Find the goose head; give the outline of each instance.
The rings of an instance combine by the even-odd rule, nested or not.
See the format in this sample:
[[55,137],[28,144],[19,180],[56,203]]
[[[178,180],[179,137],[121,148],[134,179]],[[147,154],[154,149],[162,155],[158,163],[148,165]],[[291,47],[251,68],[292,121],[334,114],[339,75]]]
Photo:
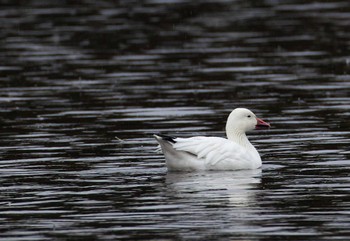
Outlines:
[[268,128],[270,127],[270,124],[256,117],[256,116],[253,112],[248,109],[244,108],[235,108],[230,114],[227,121],[226,128],[226,132],[231,132],[233,131],[237,133],[245,133],[251,131],[255,129]]

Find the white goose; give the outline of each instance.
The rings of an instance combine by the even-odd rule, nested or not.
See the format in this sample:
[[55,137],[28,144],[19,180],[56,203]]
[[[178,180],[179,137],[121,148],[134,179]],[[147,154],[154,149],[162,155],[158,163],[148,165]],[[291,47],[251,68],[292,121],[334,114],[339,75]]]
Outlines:
[[261,167],[262,164],[260,155],[255,148],[249,141],[246,135],[246,132],[263,127],[270,127],[270,124],[256,117],[252,111],[244,108],[235,108],[230,114],[227,120],[226,127],[226,131],[227,139],[218,137],[208,137],[200,136],[188,138],[178,138],[162,135],[154,135],[161,148],[166,160],[166,165],[169,171],[189,171],[212,170],[228,170],[255,169]]

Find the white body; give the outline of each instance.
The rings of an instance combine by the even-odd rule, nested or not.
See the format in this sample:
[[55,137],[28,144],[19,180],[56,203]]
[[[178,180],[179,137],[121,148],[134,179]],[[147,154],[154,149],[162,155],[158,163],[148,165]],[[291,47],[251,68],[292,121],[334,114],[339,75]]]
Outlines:
[[256,149],[249,141],[245,133],[256,128],[260,124],[264,126],[270,125],[259,119],[249,110],[242,108],[237,108],[231,112],[227,120],[226,129],[227,139],[218,137],[206,137],[202,136],[187,138],[175,138],[167,140],[161,136],[154,135],[159,144],[166,159],[166,164],[169,171],[225,170],[255,169],[261,167],[262,164],[260,156]]

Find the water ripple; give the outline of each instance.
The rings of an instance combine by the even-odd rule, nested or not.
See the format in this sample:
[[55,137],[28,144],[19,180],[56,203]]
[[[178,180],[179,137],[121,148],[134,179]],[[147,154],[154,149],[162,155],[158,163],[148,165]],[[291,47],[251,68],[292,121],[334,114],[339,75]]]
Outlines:
[[[235,238],[247,240],[272,240],[287,239],[310,240],[347,240],[349,235],[349,174],[350,154],[348,145],[350,141],[349,122],[350,111],[349,84],[349,4],[345,1],[305,3],[292,0],[284,3],[276,1],[254,2],[168,0],[120,1],[45,2],[34,0],[21,6],[15,1],[5,1],[0,11],[2,30],[0,34],[0,123],[0,238],[4,240],[98,239],[105,240],[169,240],[178,239],[223,240]],[[249,137],[262,156],[263,166],[260,170],[231,172],[167,173],[163,156],[155,152],[157,146],[152,134],[157,132],[184,137],[196,135],[225,136],[224,127],[228,113],[237,106],[250,107],[260,117],[272,123],[270,130],[250,132]]]

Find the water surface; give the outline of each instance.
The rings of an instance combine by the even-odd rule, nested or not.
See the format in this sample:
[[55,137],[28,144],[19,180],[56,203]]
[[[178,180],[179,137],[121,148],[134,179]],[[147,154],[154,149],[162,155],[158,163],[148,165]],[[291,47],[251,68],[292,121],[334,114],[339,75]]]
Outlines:
[[[350,165],[350,125],[350,69],[349,42],[350,6],[347,1],[218,1],[156,0],[134,1],[84,1],[77,3],[33,0],[24,4],[16,1],[3,1],[0,11],[0,124],[0,238],[7,240],[175,240],[179,239],[190,240],[345,240],[350,238]],[[260,170],[228,172],[167,173],[163,156],[155,152],[156,143],[151,134],[158,132],[185,137],[195,135],[224,136],[225,117],[235,107],[249,107],[260,117],[272,123],[271,130],[251,132],[249,137],[262,155],[264,165]]]

